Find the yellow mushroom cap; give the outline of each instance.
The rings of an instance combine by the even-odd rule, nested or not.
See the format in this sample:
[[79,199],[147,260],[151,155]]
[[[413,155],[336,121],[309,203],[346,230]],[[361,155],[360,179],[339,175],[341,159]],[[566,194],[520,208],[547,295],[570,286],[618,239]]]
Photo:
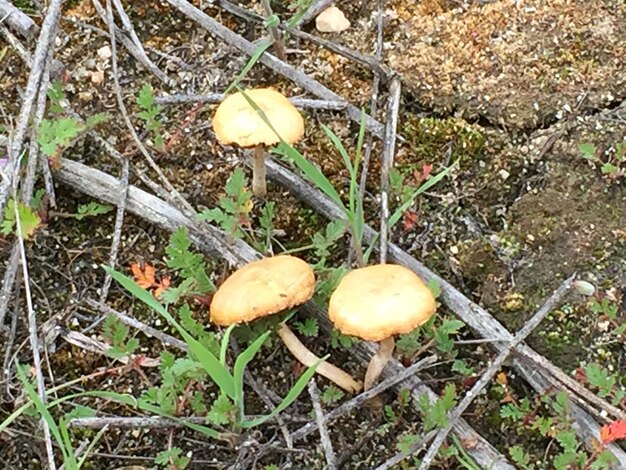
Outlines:
[[[255,109],[251,106],[242,93],[238,92],[229,96],[218,106],[213,121],[213,127],[219,141],[225,145],[236,144],[242,147],[249,147],[261,144],[268,145],[277,144],[280,140],[274,131],[264,122]],[[302,138],[304,131],[304,124],[302,116],[286,97],[277,91],[269,88],[245,90],[246,95],[263,111],[268,120],[284,141],[291,144],[296,142]]]
[[434,296],[429,289],[417,275],[408,269],[399,265],[381,264],[353,270],[344,277],[330,298],[329,316],[336,328],[344,334],[356,336],[369,341],[381,341],[393,335],[407,333],[424,323],[435,313],[436,305]]
[[312,297],[315,287],[315,276],[313,270],[305,261],[293,256],[282,255],[251,262],[233,273],[220,287],[213,297],[210,307],[210,316],[213,323],[223,326],[250,321],[302,304]]

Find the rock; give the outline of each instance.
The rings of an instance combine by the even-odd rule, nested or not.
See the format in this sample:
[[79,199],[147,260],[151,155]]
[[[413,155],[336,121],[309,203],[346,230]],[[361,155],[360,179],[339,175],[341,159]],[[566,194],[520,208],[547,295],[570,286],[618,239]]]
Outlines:
[[105,61],[111,58],[112,54],[111,48],[107,45],[104,46],[97,50],[97,56],[103,61]]
[[348,21],[343,12],[339,8],[332,6],[321,12],[317,17],[315,21],[317,30],[321,32],[341,32],[347,30],[351,25],[349,19]]

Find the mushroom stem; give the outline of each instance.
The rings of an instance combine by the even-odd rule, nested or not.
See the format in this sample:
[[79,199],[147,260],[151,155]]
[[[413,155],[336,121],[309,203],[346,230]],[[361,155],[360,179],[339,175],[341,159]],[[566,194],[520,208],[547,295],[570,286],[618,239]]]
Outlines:
[[372,357],[365,375],[364,382],[364,390],[366,391],[370,389],[377,380],[385,366],[392,356],[395,346],[394,336],[390,336],[380,342],[379,348],[376,354]]
[[266,185],[266,170],[264,158],[264,147],[260,144],[255,147],[253,153],[253,164],[252,168],[253,174],[252,184],[253,194],[260,198],[264,198],[267,192]]
[[[297,337],[288,326],[282,323],[277,333],[287,348],[297,360],[308,367],[313,365],[321,359],[311,352]],[[354,379],[346,372],[326,361],[321,361],[317,367],[315,372],[325,377],[343,389],[351,393],[359,392],[362,388],[362,384]]]

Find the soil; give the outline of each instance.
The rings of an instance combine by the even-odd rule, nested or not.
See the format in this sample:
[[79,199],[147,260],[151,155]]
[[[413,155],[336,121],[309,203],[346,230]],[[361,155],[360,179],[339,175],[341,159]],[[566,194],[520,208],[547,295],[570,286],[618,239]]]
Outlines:
[[[401,75],[403,84],[395,167],[408,186],[418,187],[420,175],[432,164],[432,175],[456,163],[450,175],[420,197],[393,231],[390,239],[489,311],[512,332],[516,332],[560,283],[573,272],[596,287],[596,298],[618,306],[615,318],[593,311],[591,298],[572,292],[527,342],[568,374],[596,362],[619,376],[617,387],[624,386],[623,336],[609,333],[626,320],[626,193],[619,145],[626,145],[626,4],[617,0],[590,0],[459,2],[450,0],[392,1],[385,3],[383,62]],[[145,83],[153,85],[155,95],[223,92],[248,60],[233,47],[219,41],[165,2],[123,2],[149,57],[177,83],[164,86],[119,45],[120,83],[133,123],[172,185],[197,209],[217,206],[231,171],[241,166],[243,151],[219,145],[211,129],[212,105],[163,106],[164,141],[179,133],[166,152],[156,152],[140,118],[135,96]],[[33,296],[40,325],[53,318],[61,328],[84,332],[103,342],[99,315],[81,301],[98,298],[105,275],[99,266],[108,262],[115,211],[80,221],[58,215],[75,213],[89,198],[61,185],[56,188],[58,205],[47,214],[45,224],[26,245]],[[325,468],[326,464],[317,432],[287,450],[279,428],[272,422],[246,435],[250,449],[232,447],[188,430],[108,430],[89,460],[88,468],[153,468],[156,454],[174,444],[192,456],[190,468],[228,468],[243,459],[250,468]],[[148,169],[121,118],[115,99],[110,59],[102,59],[96,51],[109,44],[104,25],[88,0],[66,4],[54,56],[66,66],[59,75],[69,102],[83,117],[106,111],[114,118],[97,130],[138,168]],[[388,408],[382,415],[361,408],[330,425],[330,438],[342,469],[374,468],[394,455],[404,435],[422,433],[422,417],[417,406],[407,406],[398,390],[383,395]],[[507,366],[463,417],[506,457],[514,444],[528,451],[536,468],[550,468],[559,448],[554,439],[500,417],[503,404],[541,398]],[[314,44],[291,38],[289,61],[356,106],[371,110],[372,70]],[[358,126],[339,112],[303,110],[307,134],[296,147],[322,170],[343,195],[349,187],[349,174],[320,124],[328,125],[354,156]],[[306,245],[328,222],[284,189],[270,182],[268,199],[276,202],[274,252]],[[128,274],[131,262],[152,264],[160,275],[181,282],[164,262],[169,235],[139,218],[126,215],[117,267]],[[470,387],[493,356],[488,344],[456,346],[457,356],[440,351],[443,363],[425,375],[428,385],[440,394],[447,384],[454,384],[459,394]],[[119,363],[56,338],[44,353],[47,386],[58,385]],[[0,38],[0,136],[9,136],[18,115],[29,72],[17,53]],[[5,468],[42,468],[45,449],[36,417],[23,416],[0,436]],[[353,25],[346,33],[318,34],[311,23],[302,28],[366,54],[375,54],[377,2],[337,2]],[[285,396],[301,371],[278,341],[272,341],[249,367],[253,376],[278,396]],[[106,374],[75,385],[71,391],[105,390],[138,395],[162,379],[157,368],[125,369],[116,375]],[[89,135],[62,154],[117,176],[120,167]],[[114,283],[107,300],[109,307],[129,312],[140,321],[173,335],[159,317]],[[365,370],[346,347],[333,346],[329,334],[304,339],[317,354],[331,353],[333,361],[359,377]],[[381,143],[374,139],[365,203],[368,223],[378,224]],[[248,40],[264,37],[263,27],[224,12],[217,3],[192,2]],[[3,355],[31,363],[22,291],[12,304],[17,320],[15,341]],[[290,96],[305,95],[302,89],[258,64],[244,78],[244,86],[273,86]],[[24,399],[14,369],[1,377],[0,421]],[[312,419],[311,402],[306,391],[286,412],[284,421],[291,431]],[[74,404],[90,405],[103,416],[136,415],[131,408],[80,398]],[[156,359],[164,348],[158,340],[137,333],[141,353]],[[333,266],[344,264],[350,243],[346,236],[330,249]],[[216,284],[229,269],[220,259],[206,259]],[[14,236],[0,236],[0,266],[6,265]],[[384,123],[388,85],[382,82],[376,117]],[[253,392],[247,394],[247,411],[252,414],[267,410]],[[433,468],[463,468],[455,457],[440,456]],[[193,303],[193,317],[208,324],[208,311],[202,303]],[[580,144],[594,144],[598,163],[584,159]],[[467,377],[451,365],[459,358],[475,371]],[[94,437],[94,431],[75,431],[75,445]],[[269,441],[278,445],[255,462],[254,454]],[[201,389],[211,400],[217,397],[216,386],[206,382]],[[435,325],[454,317],[442,304]],[[263,203],[255,200],[251,223],[257,225]],[[274,7],[285,18],[292,5],[275,2]],[[35,6],[16,3],[41,23]],[[464,328],[456,340],[479,339]],[[602,173],[605,162],[617,166],[613,174]],[[394,468],[417,468],[411,458]],[[262,11],[256,2],[240,2],[243,7]],[[392,210],[400,204],[400,194],[392,193]],[[309,251],[301,255],[314,264],[318,259]],[[396,356],[408,363],[411,354],[398,351]],[[350,397],[323,406],[329,410]],[[316,380],[323,393],[329,382]],[[130,182],[146,189],[134,175]],[[291,322],[306,320],[298,313]]]

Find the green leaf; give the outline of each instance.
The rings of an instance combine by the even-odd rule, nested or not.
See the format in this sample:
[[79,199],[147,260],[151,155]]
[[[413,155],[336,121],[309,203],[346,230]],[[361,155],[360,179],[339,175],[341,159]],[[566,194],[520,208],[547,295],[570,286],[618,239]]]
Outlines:
[[254,52],[245,66],[230,85],[228,87],[225,92],[225,95],[228,95],[235,88],[236,88],[239,84],[265,52],[268,48],[272,46],[274,40],[265,40],[259,44]]
[[38,214],[33,211],[30,207],[19,201],[16,208],[15,199],[10,198],[4,208],[2,224],[0,226],[0,232],[4,235],[8,235],[12,233],[16,226],[16,210],[17,208],[17,215],[20,225],[22,237],[26,240],[30,238],[41,224],[41,220]]
[[38,412],[46,422],[52,435],[59,445],[60,448],[63,455],[63,459],[67,467],[71,469],[77,468],[77,464],[73,450],[71,446],[68,448],[59,428],[56,422],[48,410],[46,406],[42,401],[34,387],[31,383],[26,374],[26,368],[18,363],[16,369],[18,377],[22,383],[29,399],[31,400]]
[[295,327],[299,333],[305,336],[312,337],[318,337],[319,329],[317,319],[309,317],[310,318],[306,318],[304,322],[294,322]]
[[233,400],[240,410],[243,410],[243,394],[244,372],[247,365],[254,357],[271,333],[269,330],[260,336],[238,356],[235,362],[233,370],[234,387],[235,393]]
[[113,206],[107,204],[103,204],[96,202],[91,202],[85,205],[79,205],[77,213],[72,216],[77,220],[81,220],[86,217],[90,217],[105,214],[110,212],[113,210]]
[[235,421],[237,414],[237,408],[229,398],[225,394],[220,394],[216,400],[213,403],[207,415],[207,419],[212,423],[218,425],[225,425]]
[[88,117],[85,121],[85,126],[90,129],[94,128],[95,127],[100,124],[104,123],[110,120],[111,116],[107,113],[98,113],[96,114]]
[[596,156],[597,149],[596,149],[595,145],[594,145],[590,143],[582,143],[584,144],[580,144],[578,148],[582,155],[585,159],[596,162],[598,159]]
[[188,333],[170,314],[153,296],[150,292],[140,287],[129,278],[107,266],[103,267],[112,277],[115,280],[132,294],[167,320],[169,324],[175,328],[181,335],[189,347],[191,352],[202,364],[206,371],[212,379],[220,388],[225,394],[234,399],[236,394],[235,385],[233,378],[229,372],[211,352]]
[[331,405],[337,402],[342,399],[346,394],[341,390],[335,386],[331,384],[331,385],[327,386],[325,390],[322,394],[320,398],[323,403],[327,405]]
[[150,84],[146,83],[141,88],[137,97],[137,103],[140,108],[147,110],[154,106],[154,98],[153,89]]
[[49,157],[56,156],[59,149],[62,149],[71,143],[85,128],[76,118],[70,117],[53,120],[43,119],[39,129],[38,138],[38,143],[40,144],[42,153]]
[[605,397],[611,393],[616,383],[616,378],[598,364],[592,363],[585,367],[585,372],[588,382],[599,389],[598,395],[601,397]]
[[347,217],[347,211],[340,196],[328,178],[322,173],[320,169],[303,156],[300,152],[285,142],[282,142],[272,151],[284,157],[295,164],[313,184],[314,184],[332,200],[343,209]]

